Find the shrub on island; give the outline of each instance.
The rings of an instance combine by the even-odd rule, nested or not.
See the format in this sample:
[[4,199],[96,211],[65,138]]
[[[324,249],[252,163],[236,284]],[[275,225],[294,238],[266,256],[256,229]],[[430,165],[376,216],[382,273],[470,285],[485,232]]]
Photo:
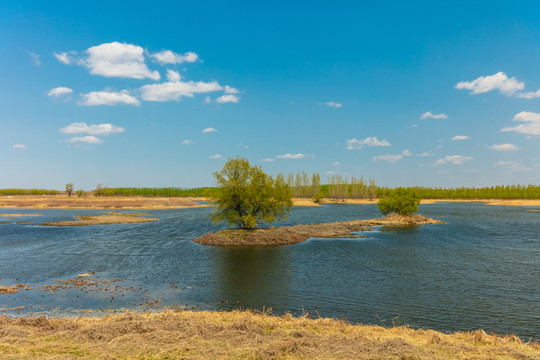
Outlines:
[[401,187],[398,187],[388,194],[380,198],[377,205],[380,211],[384,215],[396,214],[403,215],[408,215],[412,214],[417,211],[420,203],[421,199],[415,192]]

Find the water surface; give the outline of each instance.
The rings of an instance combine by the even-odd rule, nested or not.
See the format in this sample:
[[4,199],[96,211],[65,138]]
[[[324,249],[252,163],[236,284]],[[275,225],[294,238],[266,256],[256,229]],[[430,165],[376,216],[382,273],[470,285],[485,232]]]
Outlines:
[[[160,222],[80,227],[41,227],[35,225],[48,221],[70,220],[72,215],[97,215],[105,212],[98,210],[20,210],[0,209],[0,213],[41,213],[42,217],[22,218],[0,226],[0,285],[23,283],[35,287],[75,278],[79,274],[92,272],[92,279],[108,280],[122,279],[97,291],[74,289],[59,291],[23,290],[16,294],[0,296],[0,308],[9,315],[50,314],[56,315],[77,314],[81,310],[157,309],[173,305],[186,307],[271,309],[275,313],[291,312],[297,314],[307,311],[315,315],[346,319],[355,322],[389,325],[402,324],[448,331],[483,329],[501,334],[514,333],[524,338],[540,339],[540,213],[526,211],[531,208],[494,206],[472,203],[441,203],[420,206],[422,215],[439,218],[447,223],[405,228],[393,231],[373,231],[362,233],[368,238],[346,239],[311,239],[302,243],[280,247],[245,249],[233,249],[205,246],[192,242],[193,238],[218,229],[209,222],[210,208],[147,211],[150,217],[160,217]],[[293,209],[286,224],[315,223],[379,217],[375,205],[327,205],[322,207],[298,207]],[[34,222],[17,224],[21,220]]]

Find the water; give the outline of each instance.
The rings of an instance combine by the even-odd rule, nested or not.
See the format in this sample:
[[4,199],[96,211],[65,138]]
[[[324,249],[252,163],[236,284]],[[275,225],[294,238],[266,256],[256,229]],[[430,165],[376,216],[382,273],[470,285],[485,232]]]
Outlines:
[[[162,221],[149,223],[79,227],[41,227],[35,225],[45,221],[70,220],[72,215],[102,214],[97,210],[22,210],[0,209],[0,213],[41,213],[41,217],[19,219],[32,224],[0,224],[0,285],[24,283],[35,289],[0,296],[0,310],[9,315],[50,314],[54,315],[77,314],[82,310],[160,309],[174,305],[190,308],[221,309],[241,308],[270,309],[277,314],[288,312],[299,314],[306,311],[316,315],[346,319],[352,322],[388,325],[402,324],[445,331],[482,329],[502,334],[514,333],[525,339],[540,339],[540,212],[528,212],[532,208],[488,206],[481,204],[438,203],[419,207],[423,215],[442,219],[447,223],[383,231],[379,229],[363,233],[367,238],[343,239],[312,239],[298,244],[271,248],[233,249],[204,246],[190,241],[204,233],[218,230],[209,221],[210,208],[147,211],[151,217],[159,217]],[[323,207],[293,209],[286,224],[311,223],[379,217],[376,207],[371,205],[328,205]],[[93,272],[91,279],[120,281],[97,288],[68,289],[52,292],[34,288]]]

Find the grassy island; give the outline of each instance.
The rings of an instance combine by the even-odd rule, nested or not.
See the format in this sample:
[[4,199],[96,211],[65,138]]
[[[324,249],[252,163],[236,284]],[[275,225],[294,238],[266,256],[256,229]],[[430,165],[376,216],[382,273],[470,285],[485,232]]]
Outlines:
[[351,221],[277,227],[250,229],[227,229],[221,230],[215,233],[208,233],[198,238],[193,241],[206,245],[225,246],[270,246],[292,244],[301,242],[313,237],[331,238],[358,237],[362,237],[353,233],[361,231],[370,230],[372,226],[385,226],[394,227],[441,223],[439,220],[429,218],[418,215],[394,215],[396,214],[379,219],[357,220]]

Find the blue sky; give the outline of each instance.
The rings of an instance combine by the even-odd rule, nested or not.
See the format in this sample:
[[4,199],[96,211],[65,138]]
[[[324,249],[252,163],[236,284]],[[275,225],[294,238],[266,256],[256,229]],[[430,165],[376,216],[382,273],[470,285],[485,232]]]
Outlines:
[[323,181],[332,174],[371,177],[383,186],[482,186],[500,184],[539,184],[540,172],[540,5],[537,1],[367,2],[223,2],[219,1],[158,3],[134,2],[23,2],[0,3],[0,187],[34,187],[62,189],[68,181],[88,191],[99,183],[109,186],[212,186],[212,172],[220,169],[228,157],[243,156],[272,174],[302,171],[320,173]]

